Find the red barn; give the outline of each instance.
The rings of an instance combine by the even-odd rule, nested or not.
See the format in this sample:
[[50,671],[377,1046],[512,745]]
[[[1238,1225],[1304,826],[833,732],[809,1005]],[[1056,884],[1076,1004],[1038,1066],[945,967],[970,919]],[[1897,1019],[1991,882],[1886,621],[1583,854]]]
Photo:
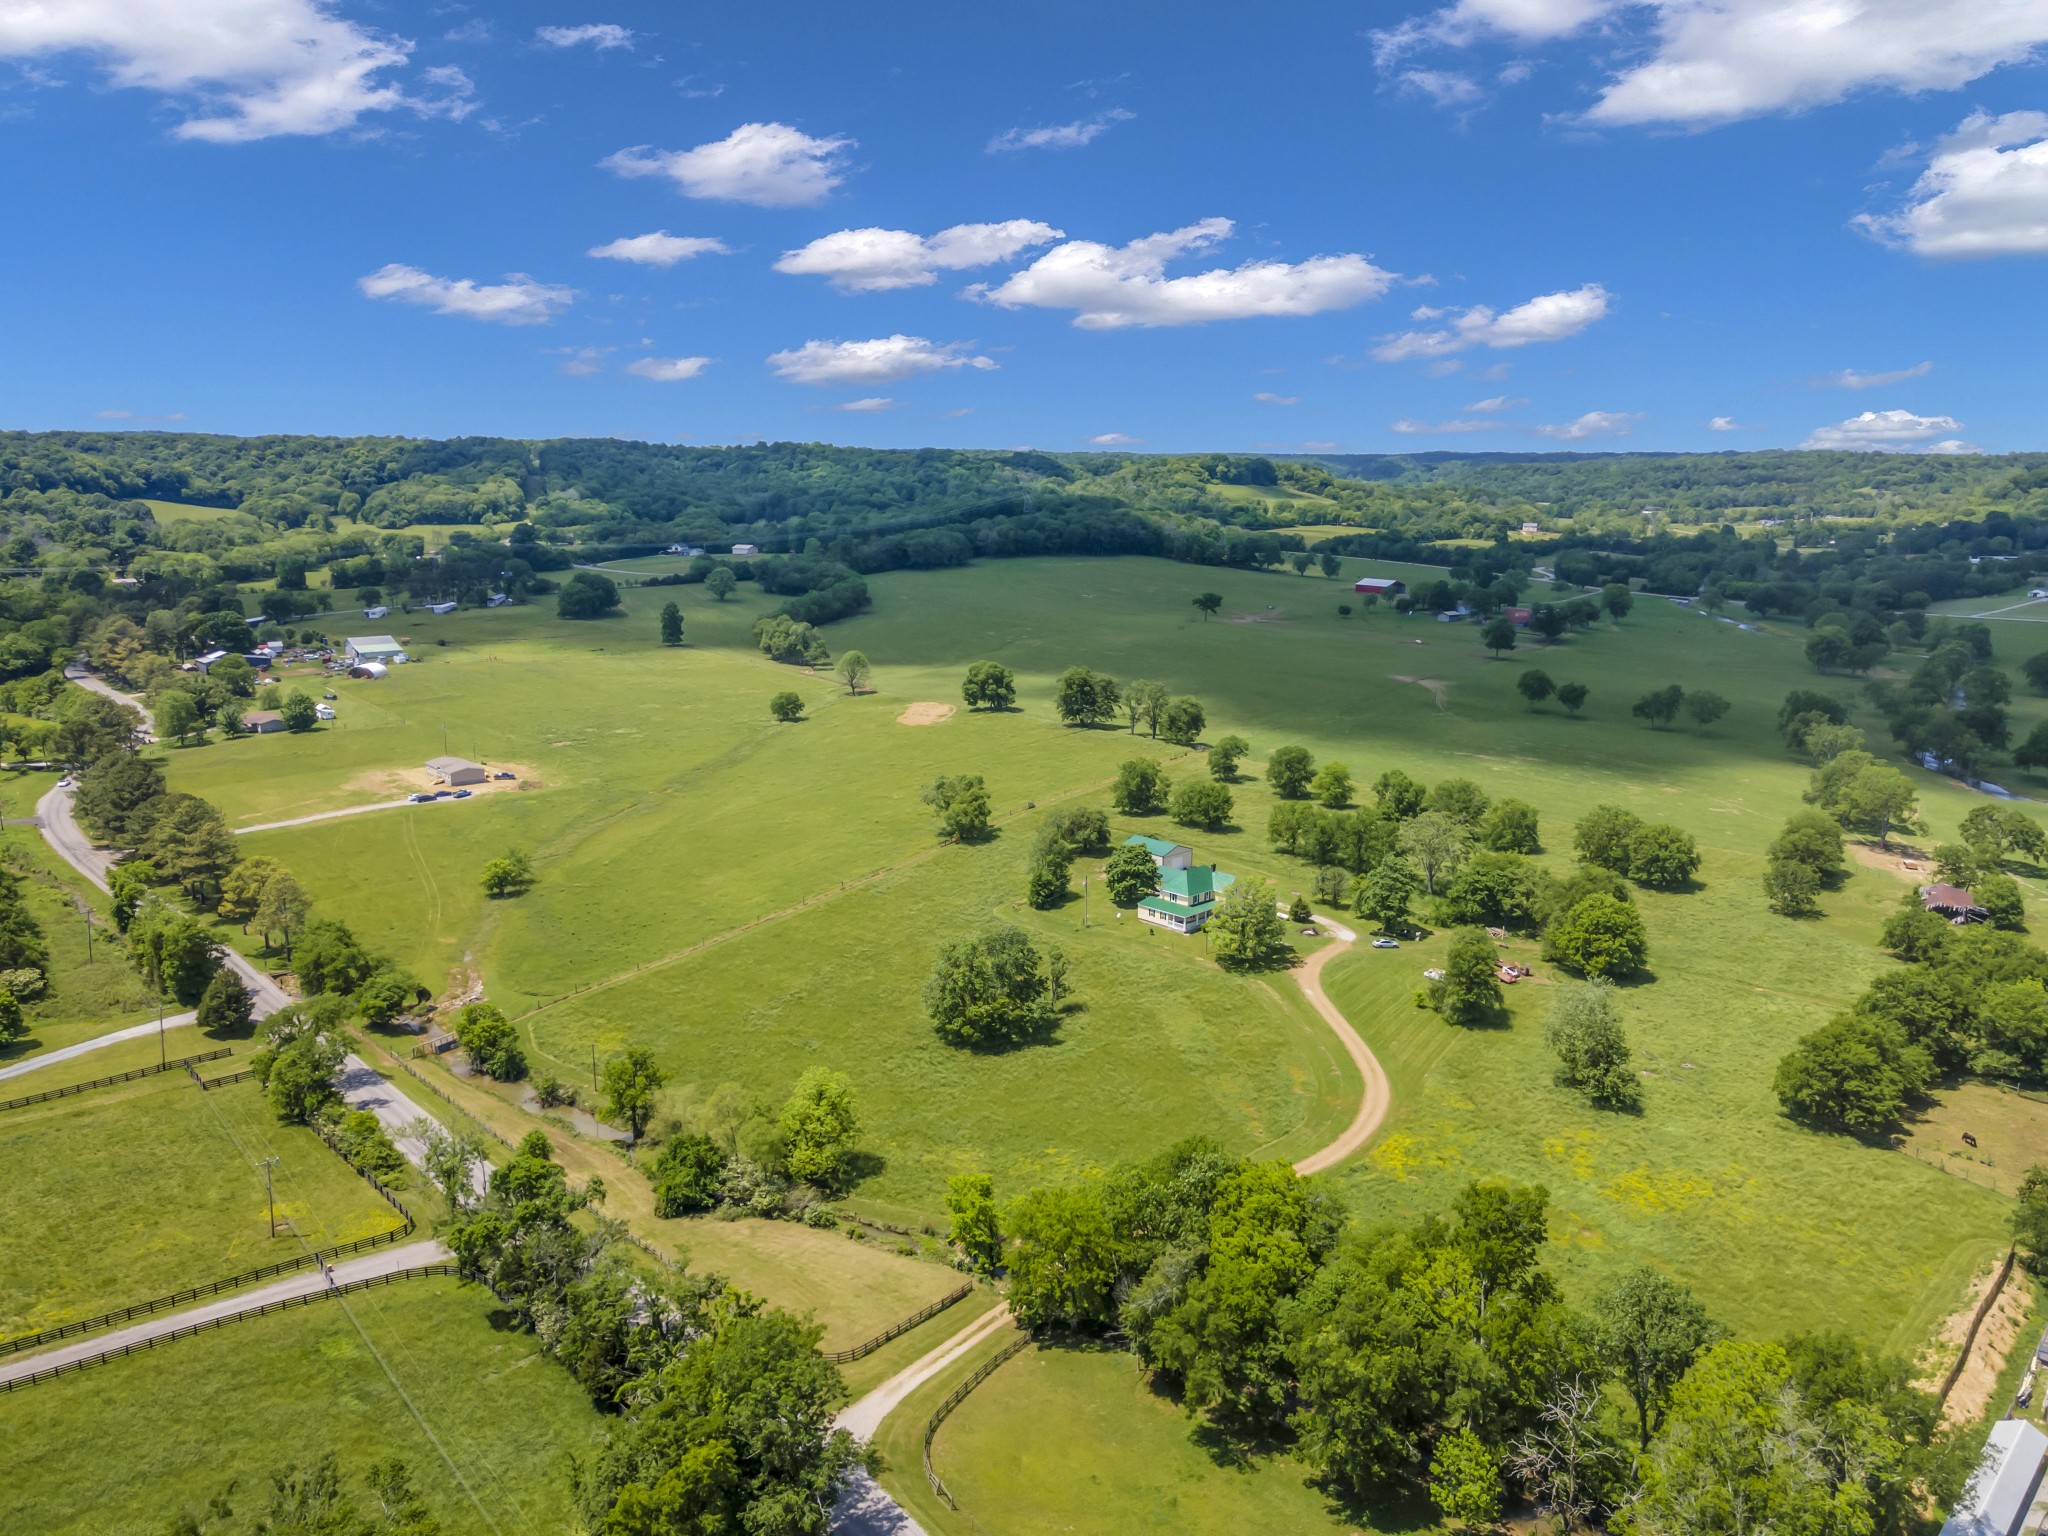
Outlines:
[[1392,578],[1362,578],[1355,583],[1354,592],[1363,595],[1388,596],[1400,594],[1405,591],[1405,585],[1401,580]]
[[1527,628],[1533,617],[1533,608],[1521,606],[1510,606],[1502,608],[1503,615],[1507,617],[1519,628]]

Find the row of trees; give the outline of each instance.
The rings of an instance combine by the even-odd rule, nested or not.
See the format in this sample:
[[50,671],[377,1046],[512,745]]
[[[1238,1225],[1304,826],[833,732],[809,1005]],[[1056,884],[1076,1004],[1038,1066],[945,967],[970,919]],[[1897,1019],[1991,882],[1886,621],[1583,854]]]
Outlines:
[[[953,1240],[973,1267],[1008,1266],[1012,1312],[1038,1333],[1118,1334],[1164,1389],[1204,1421],[1204,1435],[1223,1447],[1288,1445],[1330,1492],[1361,1505],[1424,1490],[1446,1515],[1476,1529],[1495,1525],[1515,1497],[1527,1498],[1567,1529],[1612,1519],[1635,1536],[1701,1529],[1699,1510],[1735,1501],[1756,1517],[1804,1529],[1902,1536],[1958,1492],[1974,1461],[1967,1437],[1942,1425],[1937,1401],[1913,1387],[1907,1362],[1872,1354],[1847,1334],[1808,1334],[1771,1344],[1729,1338],[1684,1287],[1648,1268],[1619,1275],[1581,1311],[1567,1304],[1547,1269],[1547,1194],[1542,1188],[1481,1181],[1464,1187],[1445,1211],[1403,1224],[1351,1225],[1333,1198],[1283,1165],[1236,1161],[1200,1139],[1079,1185],[1033,1190],[1002,1210],[986,1176],[962,1175],[948,1188]],[[1575,1041],[1599,1033],[1577,1022]]]
[[1124,683],[1080,666],[1068,668],[1055,682],[1054,709],[1064,724],[1090,726],[1109,723],[1122,713],[1133,735],[1141,722],[1154,737],[1179,745],[1194,746],[1206,724],[1206,713],[1198,701],[1185,697],[1175,698],[1164,684],[1143,680]]

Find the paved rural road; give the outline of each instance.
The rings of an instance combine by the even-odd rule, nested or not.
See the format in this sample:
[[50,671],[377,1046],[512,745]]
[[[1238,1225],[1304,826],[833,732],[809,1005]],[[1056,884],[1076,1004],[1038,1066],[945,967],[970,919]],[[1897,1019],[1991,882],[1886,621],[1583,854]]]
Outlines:
[[65,679],[139,712],[142,719],[144,731],[149,740],[155,740],[155,723],[151,712],[139,697],[121,692],[72,662],[65,667]]
[[1331,959],[1347,951],[1356,940],[1355,932],[1319,915],[1314,921],[1337,940],[1312,955],[1293,973],[1306,998],[1337,1036],[1361,1074],[1365,1091],[1358,1109],[1347,1129],[1330,1143],[1293,1164],[1296,1172],[1305,1176],[1325,1171],[1360,1151],[1378,1129],[1391,1105],[1391,1087],[1380,1063],[1344,1015],[1334,1005],[1320,987],[1322,971]]
[[[325,1290],[331,1281],[321,1270],[314,1268],[261,1287],[183,1311],[169,1312],[112,1333],[95,1335],[51,1350],[12,1356],[0,1361],[0,1383],[169,1334],[178,1329],[278,1301]],[[448,1261],[453,1256],[437,1241],[430,1240],[384,1248],[333,1266],[332,1283],[338,1284],[390,1274],[403,1269]]]
[[[401,1151],[413,1164],[423,1166],[424,1144],[411,1132],[414,1123],[428,1116],[411,1099],[352,1052],[345,1057],[338,1085],[345,1100],[353,1107],[373,1111]],[[105,873],[114,856],[95,847],[72,817],[72,791],[53,788],[37,804],[38,819],[43,835],[53,850],[102,890],[107,888]],[[252,997],[254,1018],[260,1019],[288,1005],[293,1000],[278,984],[234,949],[225,949],[223,962],[238,975]],[[480,1191],[489,1176],[482,1167],[473,1170]],[[103,1037],[99,1044],[122,1036]]]
[[[124,1028],[66,1047],[55,1050],[0,1068],[0,1082],[40,1068],[74,1058],[120,1042],[152,1035],[159,1031],[159,1022],[153,1019],[144,1023]],[[196,1022],[196,1012],[187,1012],[166,1017],[160,1026],[165,1029],[190,1025]]]

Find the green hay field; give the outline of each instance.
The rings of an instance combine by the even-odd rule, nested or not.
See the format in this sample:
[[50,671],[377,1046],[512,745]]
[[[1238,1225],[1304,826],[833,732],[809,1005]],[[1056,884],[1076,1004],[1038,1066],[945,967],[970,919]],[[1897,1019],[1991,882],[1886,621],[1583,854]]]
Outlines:
[[439,1278],[403,1281],[201,1335],[0,1398],[0,1429],[13,1467],[35,1473],[0,1478],[0,1529],[44,1536],[159,1536],[175,1513],[198,1510],[232,1480],[259,1497],[271,1468],[333,1450],[353,1478],[376,1459],[403,1457],[449,1536],[554,1532],[569,1518],[564,1456],[589,1453],[603,1422],[568,1373],[540,1355],[532,1336],[502,1328],[488,1293]]
[[[33,1332],[392,1228],[402,1219],[308,1129],[278,1124],[252,1081],[203,1093],[180,1071],[7,1113],[0,1121],[0,1222],[9,1237],[0,1247],[0,1338]],[[262,1159],[273,1156],[280,1233],[270,1237]]]

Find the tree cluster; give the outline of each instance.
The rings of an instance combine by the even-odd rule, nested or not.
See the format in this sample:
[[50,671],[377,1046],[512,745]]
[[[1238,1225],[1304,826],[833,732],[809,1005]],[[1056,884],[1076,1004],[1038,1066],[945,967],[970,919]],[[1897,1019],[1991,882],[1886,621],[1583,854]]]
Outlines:
[[923,990],[924,1007],[940,1037],[952,1044],[980,1048],[1005,1048],[1043,1039],[1054,1029],[1068,1002],[1067,961],[1057,945],[1037,946],[1022,929],[1004,923],[986,933],[944,945]]

